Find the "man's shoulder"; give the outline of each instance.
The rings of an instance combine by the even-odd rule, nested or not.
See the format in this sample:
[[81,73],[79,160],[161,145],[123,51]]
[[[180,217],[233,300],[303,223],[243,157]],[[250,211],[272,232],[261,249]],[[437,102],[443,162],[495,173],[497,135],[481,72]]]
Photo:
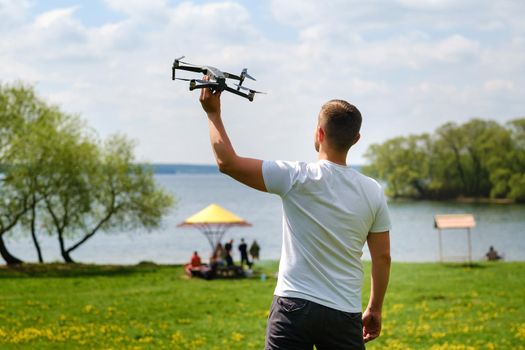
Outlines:
[[381,185],[377,180],[373,178],[363,174],[359,171],[355,169],[352,169],[355,174],[357,180],[366,185],[370,186],[379,190],[383,190]]

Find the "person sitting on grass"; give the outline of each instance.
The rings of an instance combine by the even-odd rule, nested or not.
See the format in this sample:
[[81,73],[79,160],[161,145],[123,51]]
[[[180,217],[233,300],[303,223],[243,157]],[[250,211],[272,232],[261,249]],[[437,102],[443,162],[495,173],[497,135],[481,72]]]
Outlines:
[[487,260],[492,261],[496,261],[502,259],[502,258],[494,248],[495,247],[491,246],[490,245],[489,250],[486,254]]
[[194,252],[190,260],[190,263],[185,265],[185,271],[188,276],[194,276],[198,271],[199,273],[201,268],[202,262],[200,256],[199,256],[197,251],[194,251]]
[[216,246],[213,252],[212,257],[213,262],[217,267],[224,266],[226,262],[225,261],[226,254],[223,246],[219,241]]
[[199,277],[208,278],[210,273],[212,272],[209,266],[202,263],[200,256],[199,256],[197,251],[194,251],[194,252],[191,258],[191,262],[190,263],[185,265],[185,270],[186,274],[190,277]]

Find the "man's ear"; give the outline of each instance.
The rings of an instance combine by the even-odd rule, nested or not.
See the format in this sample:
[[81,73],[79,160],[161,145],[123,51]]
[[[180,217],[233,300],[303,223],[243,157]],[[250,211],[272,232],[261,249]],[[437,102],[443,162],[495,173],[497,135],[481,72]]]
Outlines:
[[355,145],[360,139],[360,133],[358,133],[355,137],[353,141],[352,145]]
[[319,126],[317,130],[317,140],[320,145],[324,140],[325,136],[325,134],[324,129],[320,126]]

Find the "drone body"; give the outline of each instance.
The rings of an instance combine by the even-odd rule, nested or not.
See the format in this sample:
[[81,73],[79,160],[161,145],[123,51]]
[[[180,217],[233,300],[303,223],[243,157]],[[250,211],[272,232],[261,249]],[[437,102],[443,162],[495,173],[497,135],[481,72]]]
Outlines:
[[[181,57],[176,59],[175,58],[172,69],[172,80],[180,80],[189,81],[189,91],[196,89],[209,88],[215,91],[227,91],[246,98],[250,101],[253,101],[254,95],[261,92],[244,87],[242,84],[246,78],[256,81],[255,79],[248,74],[246,68],[243,69],[240,75],[237,75],[225,72],[211,66],[199,66],[180,61],[184,56]],[[202,73],[208,77],[208,80],[196,79],[176,78],[175,71],[180,70]],[[226,79],[231,79],[238,80],[237,88],[235,89],[227,85]],[[240,91],[241,89],[249,92],[246,93]]]

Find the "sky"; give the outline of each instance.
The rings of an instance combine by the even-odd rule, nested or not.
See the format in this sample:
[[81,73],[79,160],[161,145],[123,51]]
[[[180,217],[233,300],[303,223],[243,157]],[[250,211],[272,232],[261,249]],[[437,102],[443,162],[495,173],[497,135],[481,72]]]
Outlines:
[[268,94],[256,96],[254,103],[227,93],[222,95],[223,119],[237,154],[256,158],[316,161],[313,141],[320,105],[335,97],[356,104],[363,116],[361,139],[350,151],[348,163],[366,164],[365,153],[369,146],[394,137],[431,132],[446,122],[462,123],[474,117],[505,122],[525,115],[525,2],[520,0],[399,0],[385,1],[319,0],[201,1],[138,0],[101,0],[79,1],[53,0],[0,0],[0,83],[20,81],[33,85],[41,97],[71,114],[81,115],[103,138],[116,133],[124,134],[136,141],[137,160],[158,163],[213,164],[214,160],[209,143],[206,117],[198,101],[198,91],[189,92],[187,82],[171,81],[171,66],[175,57],[185,55],[187,61],[238,74],[245,66],[257,81],[244,84]]

